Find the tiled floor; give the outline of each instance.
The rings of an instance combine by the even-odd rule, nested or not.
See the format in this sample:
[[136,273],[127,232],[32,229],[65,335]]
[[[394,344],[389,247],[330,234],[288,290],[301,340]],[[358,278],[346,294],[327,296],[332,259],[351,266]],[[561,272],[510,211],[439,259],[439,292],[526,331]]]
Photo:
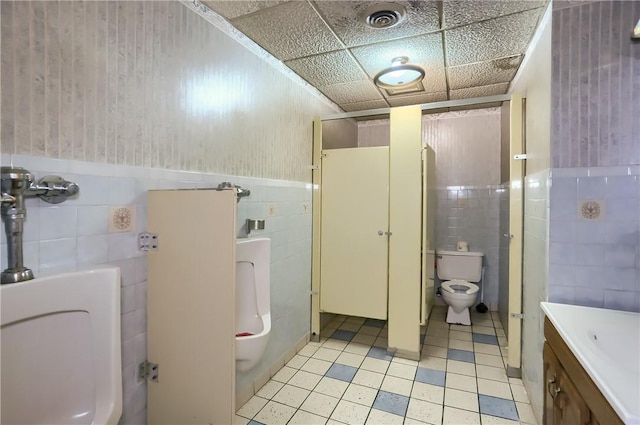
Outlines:
[[322,331],[320,343],[310,342],[292,359],[250,400],[237,411],[236,423],[245,425],[274,424],[454,424],[536,424],[524,387],[519,379],[507,378],[504,366],[506,338],[496,313],[479,314],[474,311],[472,318],[473,326],[449,325],[444,321],[446,310],[436,306],[423,336],[424,345],[420,362],[408,360],[386,354],[387,330],[384,322],[354,317],[337,317]]

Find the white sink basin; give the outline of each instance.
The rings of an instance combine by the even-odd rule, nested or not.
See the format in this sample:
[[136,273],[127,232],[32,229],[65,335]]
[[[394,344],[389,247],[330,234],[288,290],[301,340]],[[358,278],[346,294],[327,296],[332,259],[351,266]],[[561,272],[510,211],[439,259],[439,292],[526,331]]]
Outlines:
[[541,307],[583,367],[619,416],[627,424],[640,424],[640,314],[636,313],[570,305],[542,302]]

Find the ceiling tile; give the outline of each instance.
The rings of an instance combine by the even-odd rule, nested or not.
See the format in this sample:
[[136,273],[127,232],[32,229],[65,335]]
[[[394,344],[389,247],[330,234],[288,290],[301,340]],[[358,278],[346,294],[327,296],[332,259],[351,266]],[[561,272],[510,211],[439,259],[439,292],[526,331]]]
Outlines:
[[293,1],[259,11],[259,12],[232,20],[234,26],[262,47],[282,61],[340,49],[342,45],[320,18],[312,7],[307,2]]
[[375,100],[373,101],[356,102],[341,104],[339,105],[343,110],[347,112],[360,111],[372,109],[385,108],[390,107],[385,101],[381,100]]
[[422,81],[426,93],[432,93],[439,92],[447,90],[445,70],[443,67],[442,69],[432,70],[426,70],[424,79]]
[[415,105],[443,101],[447,100],[447,92],[439,92],[437,93],[432,93],[416,95],[401,96],[395,97],[391,97],[387,99],[389,103],[392,107]]
[[362,80],[338,84],[317,88],[337,104],[345,103],[360,102],[374,100],[383,100],[383,98],[376,86],[370,80]]
[[285,64],[303,78],[316,87],[352,81],[363,80],[367,78],[367,76],[353,59],[347,52],[342,50],[288,61]]
[[201,2],[217,13],[230,20],[240,16],[252,13],[278,4],[284,3],[288,0],[274,1],[228,1],[206,0]]
[[467,88],[456,90],[450,90],[450,99],[453,100],[497,95],[501,94],[505,94],[508,88],[509,83],[501,83],[497,84],[475,87]]
[[392,27],[384,29],[373,28],[365,24],[364,18],[365,10],[372,5],[382,3],[378,1],[318,1],[314,3],[327,22],[346,45],[350,47],[368,44],[411,36],[439,30],[439,14],[437,2],[433,1],[395,1],[394,4],[404,5],[406,11],[406,17],[404,21]]
[[425,35],[360,47],[352,48],[351,51],[372,79],[379,72],[390,66],[393,58],[400,56],[407,56],[409,59],[409,63],[422,66],[425,70],[443,68],[444,64],[442,41],[442,36],[438,33]]
[[548,2],[545,1],[530,1],[526,0],[514,1],[484,1],[477,3],[471,7],[469,0],[445,0],[443,3],[443,28],[450,28],[456,26],[465,25],[510,14],[542,7]]
[[539,19],[544,9],[536,9],[531,11],[524,12],[445,31],[447,61],[450,66],[482,61],[519,54],[525,51]]
[[448,68],[449,82],[450,89],[457,89],[494,84],[498,83],[511,81],[515,74],[522,60],[522,55],[471,64],[451,67]]

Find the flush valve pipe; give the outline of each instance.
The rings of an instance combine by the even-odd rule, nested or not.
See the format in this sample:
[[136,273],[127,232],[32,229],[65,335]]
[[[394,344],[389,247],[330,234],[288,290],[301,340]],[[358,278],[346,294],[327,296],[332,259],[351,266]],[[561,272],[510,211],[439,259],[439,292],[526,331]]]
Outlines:
[[22,167],[1,167],[0,173],[1,177],[0,187],[1,191],[1,200],[0,215],[4,224],[7,242],[8,267],[0,274],[0,283],[4,284],[21,282],[33,279],[34,275],[32,270],[24,266],[23,249],[23,239],[24,223],[27,213],[25,203],[25,196],[38,196],[46,202],[57,204],[64,201],[67,197],[75,195],[80,191],[77,184],[67,181],[57,176],[46,176],[36,184],[34,175]]

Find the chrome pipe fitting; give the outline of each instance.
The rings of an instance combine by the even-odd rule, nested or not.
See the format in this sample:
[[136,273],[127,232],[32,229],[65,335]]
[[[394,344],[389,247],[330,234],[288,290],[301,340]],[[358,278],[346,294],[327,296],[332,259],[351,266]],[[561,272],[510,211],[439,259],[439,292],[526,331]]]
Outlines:
[[80,189],[76,183],[68,182],[57,176],[46,176],[35,185],[33,174],[21,167],[1,167],[1,209],[0,214],[4,223],[7,240],[8,267],[0,275],[0,284],[15,283],[30,280],[34,278],[32,270],[24,266],[23,251],[23,237],[24,223],[27,213],[24,198],[28,196],[38,196],[46,202],[57,204],[78,193]]

